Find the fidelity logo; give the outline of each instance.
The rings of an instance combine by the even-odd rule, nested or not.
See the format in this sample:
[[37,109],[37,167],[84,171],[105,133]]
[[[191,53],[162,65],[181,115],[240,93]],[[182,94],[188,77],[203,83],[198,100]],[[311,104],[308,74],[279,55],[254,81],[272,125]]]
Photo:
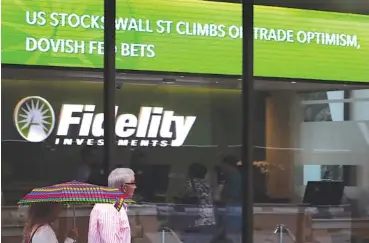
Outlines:
[[[141,107],[138,116],[131,114],[118,114],[119,106],[115,106],[116,122],[115,132],[116,132],[118,146],[159,146],[163,147],[170,146],[177,147],[182,146],[186,139],[196,120],[196,116],[179,116],[174,114],[174,111],[166,110],[162,107]],[[104,133],[103,125],[104,117],[104,113],[95,113],[95,105],[87,104],[62,104],[56,133],[55,144],[60,145],[103,145],[104,141],[103,137]],[[26,140],[30,142],[41,142],[47,139],[52,133],[56,122],[54,109],[46,99],[38,96],[31,96],[23,99],[16,105],[14,112],[14,119],[15,125],[20,135]]]

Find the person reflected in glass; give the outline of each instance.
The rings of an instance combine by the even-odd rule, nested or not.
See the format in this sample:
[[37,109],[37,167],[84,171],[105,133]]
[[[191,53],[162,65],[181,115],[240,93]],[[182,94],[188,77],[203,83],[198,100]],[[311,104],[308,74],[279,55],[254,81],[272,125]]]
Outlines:
[[130,162],[130,168],[134,171],[137,188],[135,192],[135,199],[138,201],[153,202],[155,192],[154,188],[156,184],[151,182],[153,181],[152,175],[153,171],[152,170],[153,167],[149,165],[147,156],[145,152],[139,149],[133,150]]
[[76,180],[82,182],[98,185],[107,186],[107,179],[105,175],[104,175],[101,150],[96,146],[91,146],[87,145],[82,148],[81,152],[82,164],[78,167],[77,173]]
[[216,225],[214,211],[211,186],[206,179],[207,167],[200,163],[194,163],[190,165],[188,172],[188,180],[184,184],[182,189],[178,197],[180,204],[190,205],[196,209],[194,213],[189,217],[184,216],[189,220],[184,219],[179,220],[186,225],[184,227],[184,231],[181,237],[183,242],[189,242],[193,243],[198,242],[204,243],[209,242],[214,236],[216,228],[215,227]]
[[[56,203],[36,203],[29,206],[27,219],[26,224],[24,228],[23,235],[23,243],[58,243],[57,237],[51,225],[57,220],[63,208],[62,204]],[[77,229],[73,227],[73,229],[69,231],[65,240],[64,243],[71,243],[76,242],[78,235]]]

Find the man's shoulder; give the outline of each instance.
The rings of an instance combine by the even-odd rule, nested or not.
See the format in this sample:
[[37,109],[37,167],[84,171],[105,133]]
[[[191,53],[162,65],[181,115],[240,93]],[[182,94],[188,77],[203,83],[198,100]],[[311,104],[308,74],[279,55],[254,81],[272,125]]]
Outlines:
[[119,211],[115,208],[113,204],[95,204],[95,205],[92,210],[90,215],[92,216],[93,214],[93,218],[97,219],[101,217],[118,217],[124,219],[126,219],[128,216],[126,210],[123,208]]
[[108,204],[95,204],[92,210],[92,211],[99,212],[111,212],[115,210],[114,205],[110,204],[106,203]]

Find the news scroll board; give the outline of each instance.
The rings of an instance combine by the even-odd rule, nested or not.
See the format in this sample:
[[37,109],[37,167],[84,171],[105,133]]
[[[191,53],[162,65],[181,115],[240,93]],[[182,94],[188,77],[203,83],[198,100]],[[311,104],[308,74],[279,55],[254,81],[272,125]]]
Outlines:
[[[205,74],[242,75],[242,34],[241,5],[228,3],[194,0],[117,0],[116,39],[117,69]],[[369,16],[261,6],[255,6],[254,43],[255,76],[290,78],[319,79],[323,80],[369,82]],[[71,67],[103,68],[103,2],[99,0],[80,0],[77,5],[74,0],[2,0],[2,63],[13,64]]]

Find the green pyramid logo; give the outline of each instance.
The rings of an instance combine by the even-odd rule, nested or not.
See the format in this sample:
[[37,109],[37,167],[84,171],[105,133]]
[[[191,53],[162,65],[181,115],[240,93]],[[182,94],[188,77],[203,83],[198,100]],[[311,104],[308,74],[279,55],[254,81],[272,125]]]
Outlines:
[[52,132],[54,127],[55,121],[55,116],[53,108],[47,100],[41,97],[37,96],[29,96],[19,101],[15,108],[14,113],[14,121],[17,129],[20,135],[25,139],[30,142],[41,142],[48,138]]

